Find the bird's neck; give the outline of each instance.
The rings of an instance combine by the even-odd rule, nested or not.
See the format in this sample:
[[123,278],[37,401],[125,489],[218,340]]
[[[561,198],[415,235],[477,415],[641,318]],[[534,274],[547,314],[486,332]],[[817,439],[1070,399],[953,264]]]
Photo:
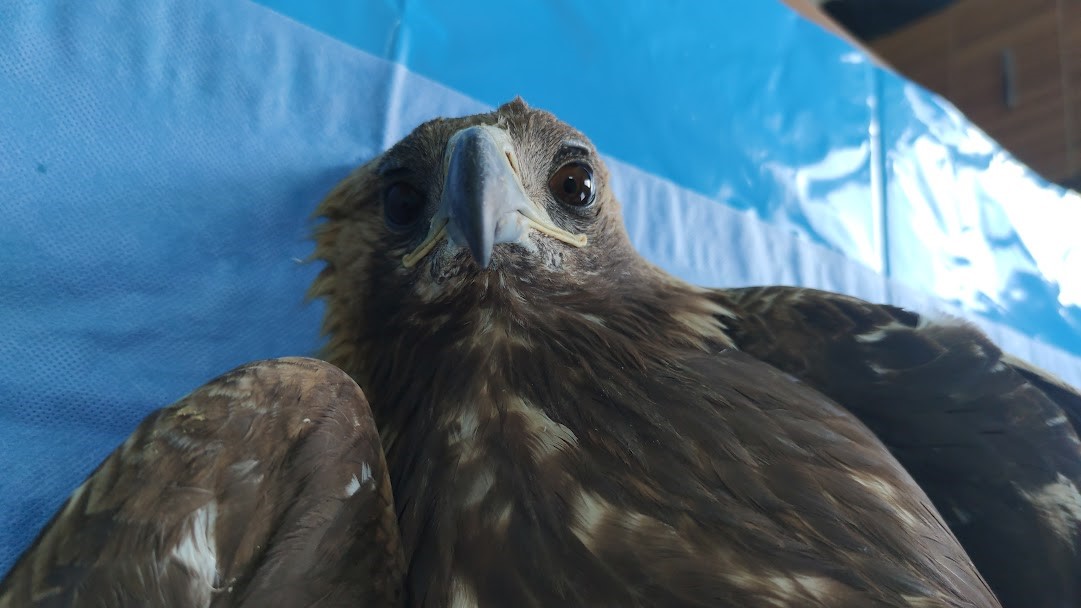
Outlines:
[[[594,445],[608,440],[604,420],[624,405],[615,394],[634,392],[612,383],[637,369],[644,377],[665,367],[675,352],[720,350],[731,346],[724,323],[731,314],[716,294],[674,284],[606,296],[583,294],[534,303],[516,298],[485,298],[460,306],[448,305],[425,312],[425,317],[383,326],[371,342],[361,377],[385,443],[407,555],[417,546],[441,555],[453,555],[458,532],[469,522],[487,534],[497,534],[523,513],[516,505],[536,504],[536,493],[579,495],[582,489],[569,464],[583,444]],[[554,512],[546,515],[554,526],[560,516]],[[544,528],[545,522],[537,520],[533,529]]]
[[[371,328],[346,356],[330,360],[355,375],[370,398],[375,416],[387,438],[393,439],[405,427],[423,433],[424,422],[458,414],[447,411],[450,403],[474,404],[479,409],[495,403],[524,385],[562,382],[577,377],[588,383],[607,366],[644,370],[652,362],[662,362],[675,350],[715,351],[735,347],[727,327],[736,316],[734,306],[722,292],[701,289],[661,275],[663,279],[603,289],[551,290],[534,294],[488,289],[427,307],[417,306],[409,318],[392,318]],[[545,399],[538,407],[551,407]]]

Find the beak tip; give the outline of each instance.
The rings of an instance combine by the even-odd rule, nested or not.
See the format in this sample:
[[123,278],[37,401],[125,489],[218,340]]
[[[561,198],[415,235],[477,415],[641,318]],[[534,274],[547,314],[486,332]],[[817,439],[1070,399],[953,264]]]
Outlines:
[[521,209],[529,207],[527,195],[522,190],[505,149],[505,142],[510,136],[502,129],[491,126],[472,126],[458,132],[450,140],[446,154],[446,173],[443,194],[452,233],[456,241],[467,246],[472,258],[482,271],[489,268],[495,244],[507,242],[513,235],[504,224],[506,216],[520,213]]
[[473,252],[473,257],[475,261],[482,270],[487,270],[490,265],[491,259],[491,251],[489,250],[484,252]]

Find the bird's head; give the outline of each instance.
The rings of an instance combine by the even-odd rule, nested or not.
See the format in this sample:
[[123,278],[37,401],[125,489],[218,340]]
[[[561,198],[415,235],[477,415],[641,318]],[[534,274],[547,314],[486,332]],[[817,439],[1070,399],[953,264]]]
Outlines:
[[445,310],[448,302],[468,300],[471,306],[481,298],[541,298],[579,291],[590,282],[615,282],[639,261],[623,226],[620,207],[608,185],[608,172],[592,144],[584,135],[547,112],[529,107],[517,98],[488,114],[425,122],[397,144],[351,173],[324,201],[317,213],[325,219],[317,234],[317,256],[328,264],[313,293],[328,298],[328,306],[350,308],[339,315],[354,317],[353,324],[381,324],[389,320],[376,317],[393,311],[361,310],[374,300],[365,294],[415,310],[430,304]]
[[335,254],[327,262],[353,264],[376,288],[386,289],[392,282],[431,295],[452,291],[484,277],[513,281],[527,273],[544,273],[550,278],[596,274],[598,263],[612,258],[612,248],[629,249],[618,204],[607,185],[607,170],[587,137],[543,110],[532,109],[518,98],[490,113],[451,119],[436,119],[421,125],[407,137],[354,172],[328,198],[319,210],[335,233]]
[[[643,327],[634,315],[649,314],[659,329],[676,311],[666,309],[669,294],[687,287],[643,260],[630,243],[604,164],[587,137],[551,114],[514,99],[491,113],[425,122],[397,144],[357,169],[332,191],[316,213],[326,221],[318,228],[316,256],[327,264],[312,288],[312,294],[327,300],[324,329],[330,338],[324,357],[357,374],[365,343],[385,355],[392,342],[424,341],[438,334],[433,347],[467,341],[485,342],[484,330],[492,328],[503,335],[562,326],[584,319],[596,319],[598,309],[615,316],[628,307],[628,298],[638,298],[639,305],[628,313],[628,326]],[[696,311],[678,319],[691,332],[701,331]],[[712,319],[708,306],[700,313]]]

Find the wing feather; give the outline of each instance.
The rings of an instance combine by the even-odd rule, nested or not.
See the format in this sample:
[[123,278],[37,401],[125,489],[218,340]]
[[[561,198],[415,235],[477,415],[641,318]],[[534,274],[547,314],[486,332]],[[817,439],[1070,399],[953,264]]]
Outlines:
[[0,606],[293,606],[396,605],[400,596],[403,561],[390,486],[379,437],[362,391],[345,373],[328,364],[311,359],[289,358],[248,364],[211,381],[178,402],[151,414],[76,490],[0,586]]
[[732,325],[740,349],[805,381],[837,401],[873,430],[927,493],[1006,607],[1081,606],[1081,445],[1076,426],[1081,418],[1081,392],[1045,372],[1004,354],[978,329],[955,320],[934,321],[896,307],[876,305],[833,293],[787,287],[723,290],[742,310],[741,318]]

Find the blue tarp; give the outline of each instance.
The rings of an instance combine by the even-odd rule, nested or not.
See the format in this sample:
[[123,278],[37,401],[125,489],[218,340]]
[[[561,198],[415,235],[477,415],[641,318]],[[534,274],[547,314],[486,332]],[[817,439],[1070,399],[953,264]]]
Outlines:
[[706,285],[788,283],[836,290],[871,299],[969,316],[1010,350],[1081,385],[1081,245],[1073,233],[1081,223],[1081,198],[1039,180],[937,97],[876,66],[854,49],[773,1],[559,3],[481,0],[468,6],[432,2],[129,0],[102,1],[8,0],[0,4],[0,437],[0,570],[4,572],[69,493],[146,415],[225,370],[252,359],[310,353],[317,347],[321,306],[302,297],[318,266],[301,262],[310,252],[308,213],[339,178],[429,117],[479,112],[521,93],[530,104],[550,109],[588,134],[609,160],[633,240],[646,256],[682,277]]

